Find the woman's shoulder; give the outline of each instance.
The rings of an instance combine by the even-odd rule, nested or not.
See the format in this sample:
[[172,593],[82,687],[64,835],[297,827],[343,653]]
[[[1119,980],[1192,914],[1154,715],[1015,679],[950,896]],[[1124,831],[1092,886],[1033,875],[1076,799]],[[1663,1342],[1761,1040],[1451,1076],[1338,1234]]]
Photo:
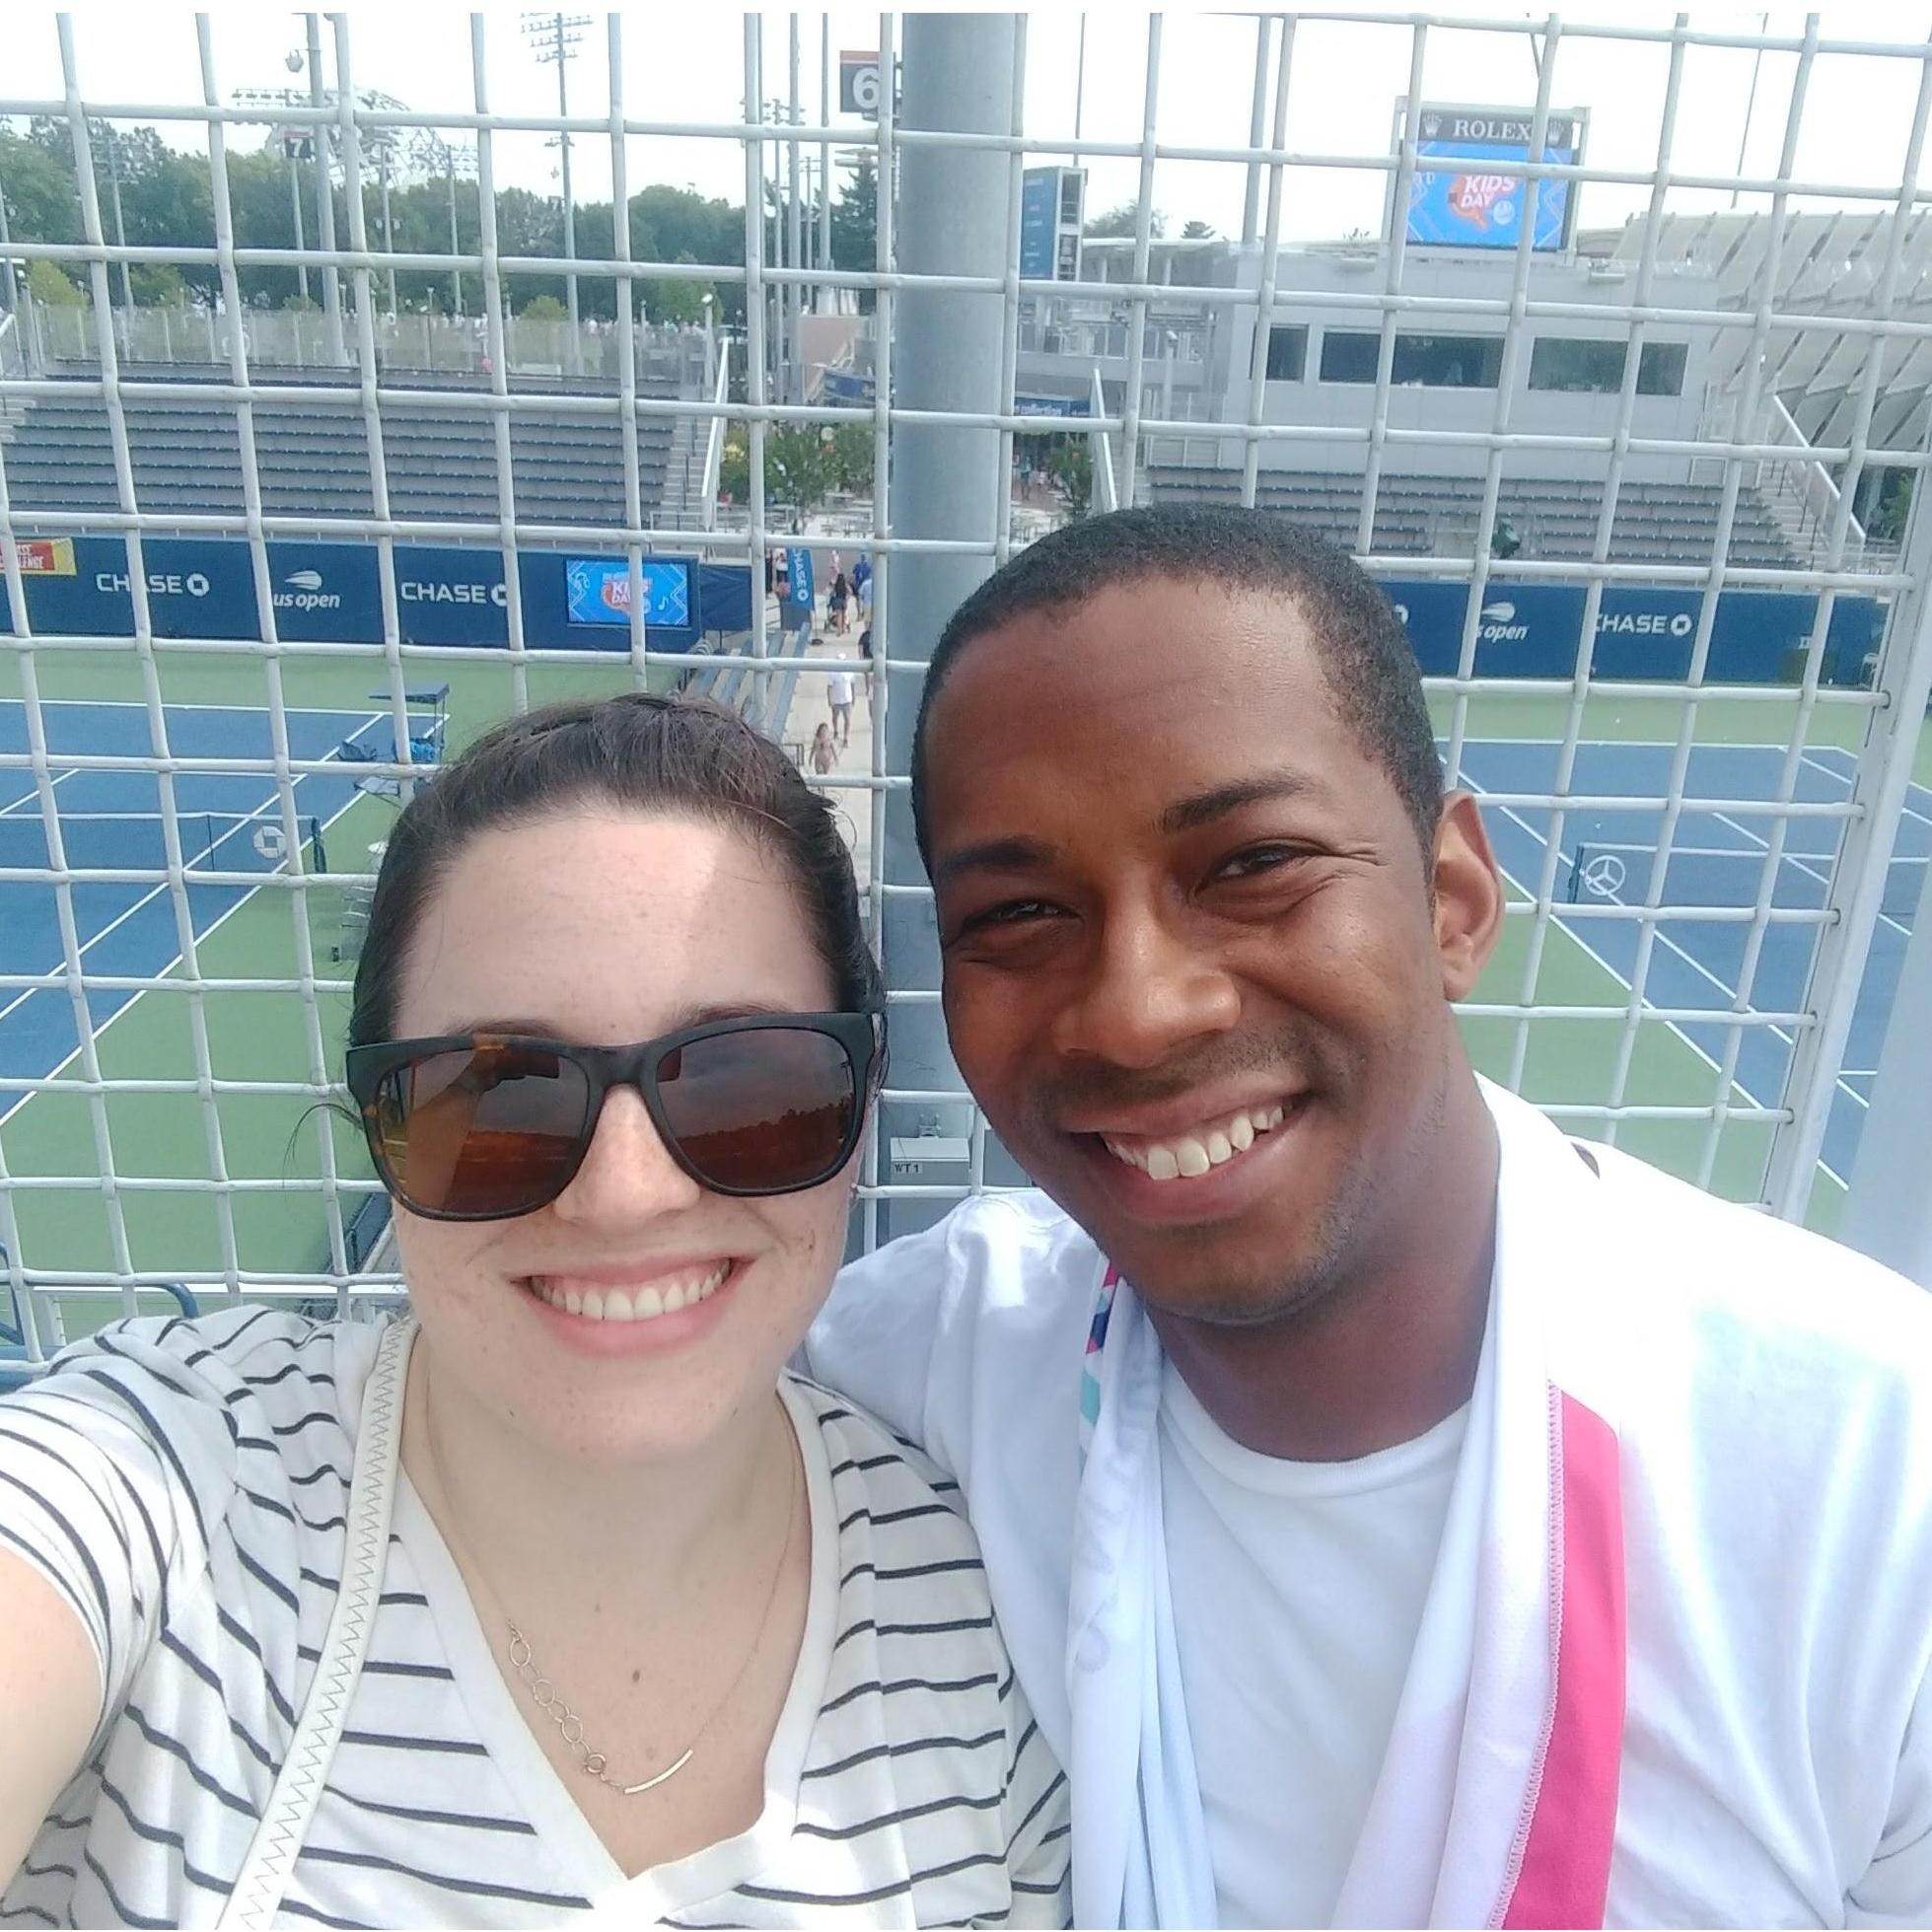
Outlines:
[[797,1409],[802,1408],[814,1419],[834,1489],[846,1488],[863,1497],[866,1517],[873,1525],[917,1522],[930,1524],[930,1536],[973,1546],[958,1485],[928,1455],[870,1411],[842,1394],[792,1370],[783,1378]]
[[67,1347],[18,1399],[35,1405],[57,1404],[64,1414],[89,1409],[107,1415],[166,1450],[202,1442],[232,1463],[254,1453],[300,1467],[338,1462],[355,1433],[362,1392],[382,1334],[380,1324],[314,1318],[287,1309],[240,1305],[192,1317],[139,1318],[113,1323]]

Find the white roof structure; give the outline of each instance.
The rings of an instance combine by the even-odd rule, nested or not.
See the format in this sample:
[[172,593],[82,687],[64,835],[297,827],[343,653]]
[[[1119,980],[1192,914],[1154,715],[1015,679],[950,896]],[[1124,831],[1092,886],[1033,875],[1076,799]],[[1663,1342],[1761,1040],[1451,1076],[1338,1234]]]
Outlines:
[[[1665,216],[1659,237],[1657,262],[1694,266],[1716,278],[1718,306],[1749,318],[1762,299],[1769,266],[1773,315],[1822,319],[1803,328],[1772,323],[1766,349],[1768,390],[1777,395],[1810,442],[1835,447],[1848,445],[1871,354],[1881,352],[1877,399],[1867,441],[1876,446],[1909,446],[1925,439],[1932,392],[1932,334],[1883,337],[1833,326],[1829,319],[1879,319],[1880,289],[1895,214],[1887,208],[1788,213],[1776,226],[1766,213],[1724,212]],[[1908,217],[1887,321],[1932,325],[1932,210],[1917,208]],[[1579,252],[1634,262],[1643,250],[1647,220],[1639,216],[1620,230],[1594,231],[1578,237]],[[1716,357],[1723,382],[1736,381],[1751,350],[1750,321],[1742,319],[1737,330],[1720,330]]]

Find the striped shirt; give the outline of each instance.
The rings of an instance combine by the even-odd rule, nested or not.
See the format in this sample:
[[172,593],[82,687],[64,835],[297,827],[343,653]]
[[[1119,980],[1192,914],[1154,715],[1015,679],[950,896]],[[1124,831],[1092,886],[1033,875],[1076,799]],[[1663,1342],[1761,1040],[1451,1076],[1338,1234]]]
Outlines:
[[[379,1612],[344,1733],[286,1892],[280,1924],[522,1926],[613,1907],[629,1920],[688,1925],[1067,1923],[1066,1783],[1026,1707],[994,1623],[979,1556],[949,1483],[915,1452],[817,1386],[789,1378],[781,1390],[800,1441],[811,1506],[812,1581],[800,1660],[766,1758],[766,1805],[750,1831],[626,1880],[548,1762],[496,1664],[453,1560],[405,1476],[399,1476]],[[210,1925],[226,1901],[293,1733],[337,1589],[356,1418],[380,1330],[254,1308],[196,1319],[123,1323],[73,1348],[39,1384],[0,1402],[0,1540],[46,1574],[81,1618],[101,1664],[102,1711],[82,1768],[60,1795],[0,1901],[0,1926]]]

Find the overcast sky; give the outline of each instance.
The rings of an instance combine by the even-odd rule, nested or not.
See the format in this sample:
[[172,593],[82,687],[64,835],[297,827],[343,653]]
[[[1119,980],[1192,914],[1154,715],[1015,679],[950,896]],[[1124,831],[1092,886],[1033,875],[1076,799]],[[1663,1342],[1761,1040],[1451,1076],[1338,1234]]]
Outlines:
[[[1411,30],[1367,19],[1298,26],[1289,100],[1289,146],[1306,151],[1387,154],[1394,103],[1408,84]],[[735,120],[744,92],[743,16],[713,7],[660,0],[624,15],[622,95],[629,116],[683,120]],[[1915,60],[1826,55],[1815,64],[1797,156],[1800,179],[1849,184],[1897,185],[1921,74]],[[1252,17],[1171,11],[1166,18],[1157,125],[1163,141],[1222,146],[1247,137],[1256,31]],[[200,91],[192,13],[149,4],[78,6],[74,24],[82,91],[90,104],[195,103]],[[1654,166],[1668,54],[1666,47],[1565,37],[1558,51],[1551,106],[1591,110],[1588,161],[1616,168]],[[467,11],[422,4],[351,13],[354,83],[379,88],[425,111],[474,107]],[[1428,34],[1424,98],[1443,102],[1528,107],[1538,85],[1530,36],[1441,26]],[[1742,50],[1689,49],[1674,160],[1681,171],[1735,170],[1752,91],[1753,56]],[[1113,6],[1089,17],[1081,128],[1089,139],[1140,139],[1148,16]],[[1057,5],[1030,13],[1026,98],[1028,135],[1048,141],[1074,132],[1081,10]],[[302,16],[259,7],[213,10],[217,74],[222,89],[290,84],[285,58],[303,39]],[[1287,177],[1284,233],[1317,238],[1382,224],[1383,179],[1353,172],[1299,170]],[[633,139],[627,159],[632,186],[661,180],[742,200],[745,164],[735,143],[692,139]],[[62,89],[53,11],[31,0],[10,0],[0,46],[0,97],[55,100]],[[512,114],[554,110],[556,77],[527,49],[518,9],[486,14],[486,64],[491,108]],[[1190,217],[1238,233],[1245,189],[1242,167],[1176,163],[1157,170],[1155,199],[1177,231]],[[1932,4],[1848,0],[1822,9],[1825,36],[1904,41],[1932,32]],[[1750,124],[1747,171],[1773,171],[1790,106],[1795,56],[1763,55]],[[805,111],[817,120],[823,21],[829,19],[832,53],[877,45],[878,14],[848,10],[799,15]],[[573,113],[599,113],[609,105],[606,15],[594,14],[568,71]],[[555,191],[556,151],[537,134],[498,137],[497,180]],[[1802,32],[1802,9],[1691,6],[1693,28],[1721,31]],[[574,190],[586,200],[609,195],[609,144],[593,136],[572,141]],[[1644,190],[1596,183],[1583,188],[1582,225],[1618,223],[1646,200]],[[763,16],[766,93],[788,89],[790,15]],[[1090,212],[1134,195],[1135,163],[1092,162]],[[1675,8],[1600,0],[1565,18],[1669,27]],[[1438,0],[1437,15],[1496,21],[1520,8]],[[1726,205],[1728,194],[1677,190],[1674,211]],[[177,144],[206,145],[200,130],[179,123],[165,130]]]

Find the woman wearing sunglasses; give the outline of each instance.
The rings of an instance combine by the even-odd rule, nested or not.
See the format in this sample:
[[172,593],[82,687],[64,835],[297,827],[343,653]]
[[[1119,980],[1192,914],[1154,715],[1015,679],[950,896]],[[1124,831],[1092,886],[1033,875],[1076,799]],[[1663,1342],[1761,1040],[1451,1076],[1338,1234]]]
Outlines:
[[490,734],[416,794],[389,841],[357,972],[346,1078],[394,1215],[411,1315],[383,1328],[253,1308],[104,1330],[0,1413],[0,1924],[521,1925],[612,1908],[637,1921],[705,1925],[1065,1922],[1066,1792],[1014,1684],[971,1538],[927,1466],[843,1402],[784,1372],[841,1259],[859,1143],[886,1064],[882,992],[834,822],[778,749],[718,708],[639,696],[532,714]]

